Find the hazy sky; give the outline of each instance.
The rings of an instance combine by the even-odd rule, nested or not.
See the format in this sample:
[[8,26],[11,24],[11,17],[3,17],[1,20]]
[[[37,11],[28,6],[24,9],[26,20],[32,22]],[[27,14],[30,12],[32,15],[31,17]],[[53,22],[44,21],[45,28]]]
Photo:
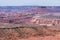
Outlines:
[[25,6],[23,5],[28,6],[60,6],[60,0],[0,0],[0,6]]

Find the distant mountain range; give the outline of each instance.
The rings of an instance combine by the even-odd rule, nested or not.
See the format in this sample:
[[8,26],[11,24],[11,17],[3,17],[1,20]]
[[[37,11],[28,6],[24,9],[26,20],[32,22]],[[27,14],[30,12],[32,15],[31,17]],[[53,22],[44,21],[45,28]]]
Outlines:
[[35,10],[40,11],[38,10],[45,12],[60,12],[60,6],[0,6],[0,10],[6,10],[10,11],[11,10],[22,10],[20,11],[25,10]]

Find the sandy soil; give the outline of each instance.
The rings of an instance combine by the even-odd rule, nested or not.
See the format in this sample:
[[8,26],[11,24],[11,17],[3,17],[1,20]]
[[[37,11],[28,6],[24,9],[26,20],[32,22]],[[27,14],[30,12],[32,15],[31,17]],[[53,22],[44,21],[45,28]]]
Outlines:
[[18,28],[20,27],[14,28],[1,28],[0,31],[0,40],[60,40],[60,29],[56,28],[51,28],[44,26],[41,26],[39,27],[26,28]]
[[32,37],[24,39],[17,39],[20,40],[60,40],[60,34],[55,35],[57,36],[51,36],[39,37]]

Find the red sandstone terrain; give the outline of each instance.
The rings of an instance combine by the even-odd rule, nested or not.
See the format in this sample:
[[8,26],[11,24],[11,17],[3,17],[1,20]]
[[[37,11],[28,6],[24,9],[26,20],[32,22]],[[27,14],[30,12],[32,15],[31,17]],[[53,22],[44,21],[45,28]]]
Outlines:
[[[28,10],[25,9],[25,7],[22,8],[21,10],[11,10],[9,11],[7,10],[7,11],[6,10],[2,10],[0,11],[0,40],[60,40],[60,26],[57,26],[51,22],[50,24],[53,24],[52,26],[47,26],[47,25],[44,25],[42,26],[42,25],[40,25],[40,19],[42,22],[41,23],[44,23],[45,22],[45,19],[43,18],[43,21],[41,20],[41,18],[35,16],[43,16],[49,19],[48,20],[51,19],[51,21],[57,20],[56,19],[60,19],[60,13],[58,15],[56,13],[55,16],[53,15],[55,12],[53,12],[54,10],[51,9],[51,10],[49,8],[46,9],[46,8],[42,7],[41,9],[40,7],[27,7],[28,8]],[[58,20],[58,24],[60,22],[60,20]],[[46,22],[49,23],[49,21]],[[34,18],[36,18],[36,20]],[[45,16],[48,16],[48,17]],[[49,14],[47,15],[47,14]],[[2,8],[2,7],[1,7]],[[58,8],[59,9],[59,8]],[[21,11],[22,10],[22,11]],[[49,10],[50,10],[50,11]],[[51,12],[52,12],[52,13]],[[50,14],[50,15],[49,15]],[[58,15],[59,15],[59,16]],[[52,19],[53,19],[53,20]],[[35,20],[35,21],[34,21]],[[34,21],[34,22],[33,22]],[[44,22],[43,21],[44,21]],[[26,24],[26,25],[25,25]]]
[[60,28],[53,28],[45,26],[38,26],[34,27],[36,26],[32,27],[22,26],[23,27],[19,26],[21,27],[11,28],[0,28],[0,40],[60,40]]

